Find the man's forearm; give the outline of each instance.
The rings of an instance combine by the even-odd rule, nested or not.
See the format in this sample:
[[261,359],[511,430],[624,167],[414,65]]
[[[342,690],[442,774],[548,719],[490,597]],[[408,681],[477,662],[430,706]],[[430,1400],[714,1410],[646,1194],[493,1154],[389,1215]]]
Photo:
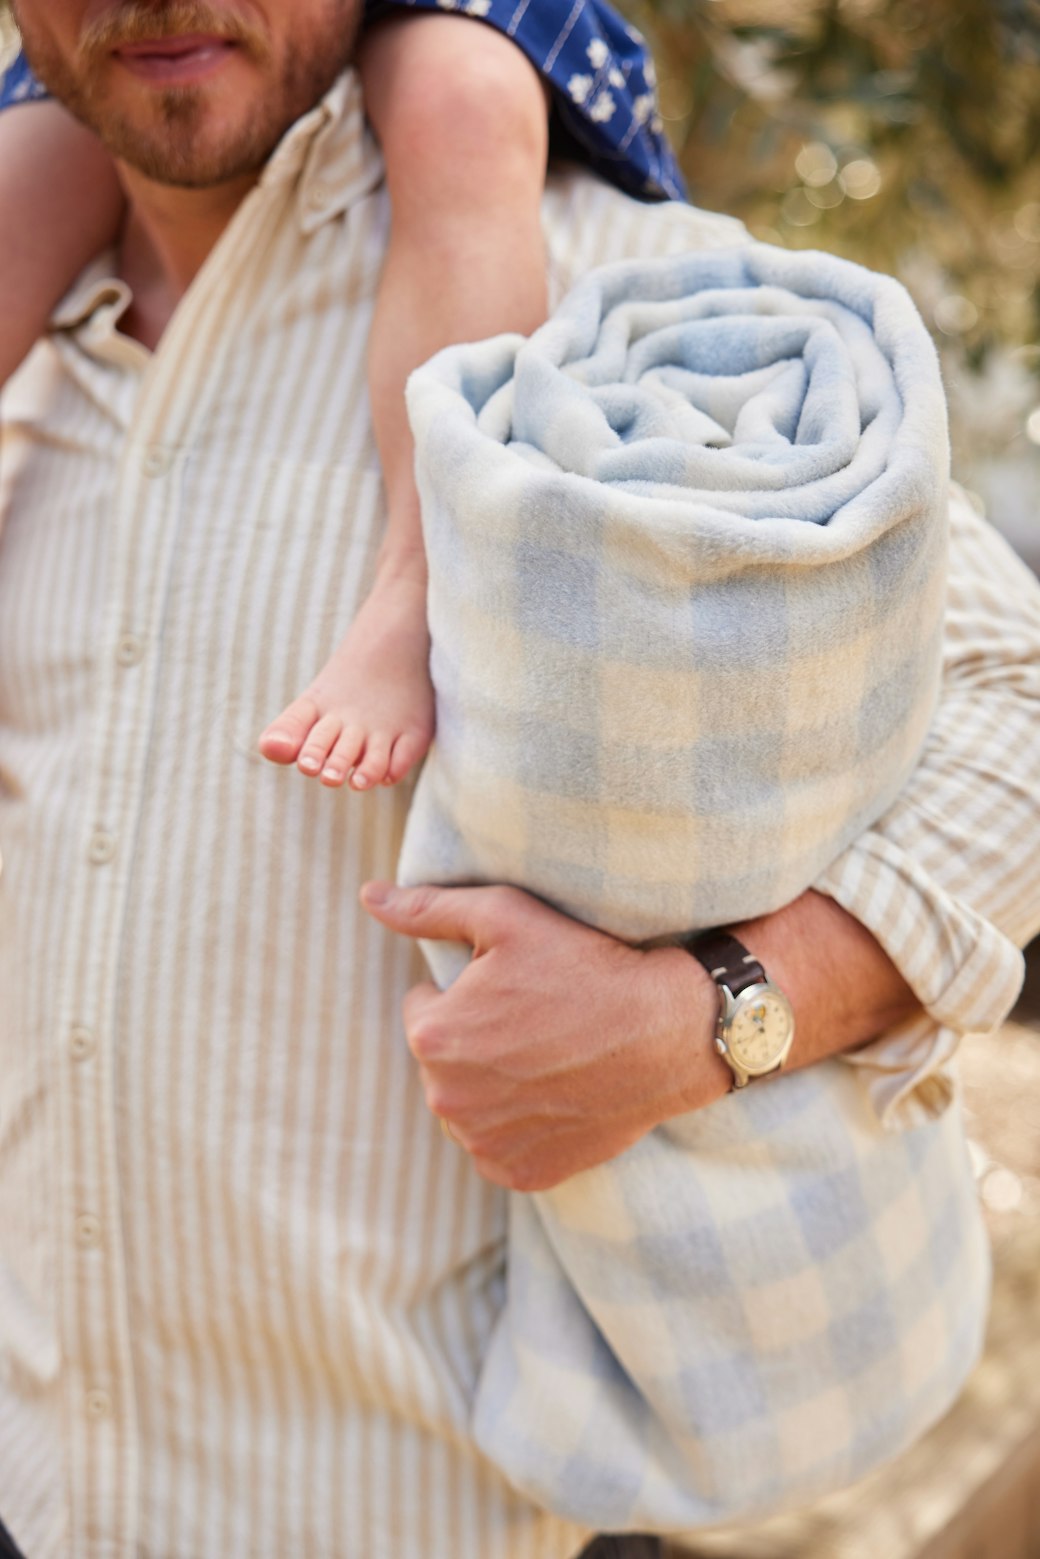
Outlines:
[[[884,815],[822,873],[817,885],[872,931],[898,966],[931,1018],[934,1034],[946,1030],[945,1053],[955,1034],[989,1030],[1004,1020],[1018,992],[1023,972],[1019,950],[1040,930],[1040,893],[1036,868],[1040,844],[1040,591],[1026,569],[956,487],[951,497],[951,551],[943,691],[918,765]],[[895,1036],[891,1050],[883,1041],[871,1058],[879,1076],[908,1071],[902,1036]]]
[[[911,1016],[919,1008],[915,997],[897,969],[872,935],[831,899],[811,891],[775,913],[728,928],[755,955],[771,979],[789,997],[795,1014],[795,1040],[784,1069],[791,1070],[855,1049]],[[698,963],[681,949],[669,949],[656,956],[660,976],[671,983],[677,1025],[686,1019],[690,1046],[712,1056],[690,1057],[690,1108],[700,1108],[730,1089],[732,1076],[726,1064],[711,1052],[711,1032],[705,1032],[705,1003],[718,1005],[710,980]]]

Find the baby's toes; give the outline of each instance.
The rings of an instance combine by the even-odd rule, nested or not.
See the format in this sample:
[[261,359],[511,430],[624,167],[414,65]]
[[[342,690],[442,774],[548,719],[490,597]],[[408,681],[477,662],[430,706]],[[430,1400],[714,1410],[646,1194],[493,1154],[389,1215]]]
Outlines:
[[342,785],[348,777],[352,768],[356,763],[364,745],[364,732],[357,726],[348,726],[343,730],[328,756],[321,771],[320,778],[323,784],[334,787]]
[[350,784],[355,790],[363,790],[380,784],[387,774],[392,738],[384,733],[372,733],[368,738],[363,752],[357,762]]
[[259,738],[259,749],[262,755],[275,763],[290,764],[296,761],[307,736],[320,717],[320,710],[310,697],[304,696],[291,703]]
[[322,770],[341,733],[342,723],[338,717],[331,715],[324,715],[312,728],[299,754],[297,765],[301,772],[307,775],[318,775]]
[[429,738],[416,732],[407,732],[398,736],[392,747],[384,783],[391,785],[400,781],[420,758],[424,755],[429,746]]

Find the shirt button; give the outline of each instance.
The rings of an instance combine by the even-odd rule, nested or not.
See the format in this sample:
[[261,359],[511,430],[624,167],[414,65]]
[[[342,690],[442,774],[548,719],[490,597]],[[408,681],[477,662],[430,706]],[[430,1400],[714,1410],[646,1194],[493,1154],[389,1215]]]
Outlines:
[[110,863],[114,858],[116,846],[114,838],[104,830],[98,829],[92,834],[87,853],[92,864],[101,865]]
[[97,1218],[89,1214],[83,1214],[76,1218],[75,1226],[77,1243],[83,1248],[96,1248],[101,1242],[101,1225]]
[[94,1420],[99,1420],[109,1415],[112,1411],[112,1400],[108,1393],[99,1389],[93,1389],[86,1394],[86,1408],[87,1416]]
[[116,650],[116,659],[121,666],[129,668],[137,665],[142,658],[144,648],[141,640],[131,633],[124,633],[119,639]]
[[142,460],[142,470],[146,476],[154,478],[163,476],[170,470],[172,463],[172,454],[166,449],[158,445],[152,445],[145,450]]
[[88,1059],[94,1053],[95,1043],[94,1037],[90,1030],[81,1025],[76,1025],[71,1030],[69,1036],[69,1050],[74,1060],[81,1061]]

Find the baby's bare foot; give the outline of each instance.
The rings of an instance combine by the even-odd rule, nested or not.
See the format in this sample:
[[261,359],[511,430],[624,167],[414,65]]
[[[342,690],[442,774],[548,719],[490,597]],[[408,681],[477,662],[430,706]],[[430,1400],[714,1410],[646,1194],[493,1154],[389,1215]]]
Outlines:
[[433,734],[434,703],[428,668],[429,644],[426,620],[425,568],[384,567],[348,632],[310,686],[260,735],[260,753],[277,764],[296,763],[301,772],[333,787],[348,781],[357,790],[398,782],[427,751]]

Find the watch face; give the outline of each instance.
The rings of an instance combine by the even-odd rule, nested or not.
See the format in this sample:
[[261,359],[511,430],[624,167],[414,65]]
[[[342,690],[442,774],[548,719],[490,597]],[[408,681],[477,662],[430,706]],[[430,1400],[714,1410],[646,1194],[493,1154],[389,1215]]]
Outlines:
[[786,999],[779,991],[765,987],[756,987],[741,996],[729,1027],[728,1040],[732,1055],[742,1068],[752,1073],[766,1072],[777,1064],[793,1031],[793,1015]]

